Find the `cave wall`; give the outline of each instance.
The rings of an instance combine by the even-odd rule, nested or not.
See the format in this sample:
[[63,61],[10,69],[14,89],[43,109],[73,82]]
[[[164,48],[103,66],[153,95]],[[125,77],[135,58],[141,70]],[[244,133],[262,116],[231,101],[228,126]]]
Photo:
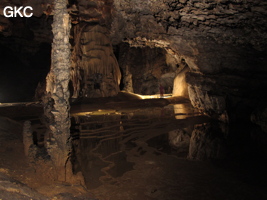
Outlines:
[[146,47],[142,48],[138,47],[131,47],[126,43],[122,43],[117,46],[117,56],[118,60],[123,76],[122,80],[121,89],[128,92],[132,92],[144,95],[151,95],[159,93],[159,86],[161,85],[164,87],[165,93],[172,93],[174,76],[175,78],[176,64],[174,67],[167,63],[166,58],[166,51],[161,48],[154,48]]
[[[91,1],[81,0],[69,0],[68,10],[73,27],[72,29],[70,41],[72,45],[72,74],[71,89],[73,98],[82,97],[100,97],[113,96],[117,94],[119,90],[119,85],[121,77],[119,67],[110,42],[109,36],[113,13],[112,0],[95,0]],[[53,38],[51,28],[54,12],[54,5],[53,0],[45,0],[41,1],[31,0],[5,0],[0,2],[0,46],[3,42],[3,48],[8,48],[19,58],[21,62],[27,63],[35,57],[42,48],[42,44],[51,44]],[[5,6],[31,6],[33,9],[33,16],[29,18],[5,18],[3,11]],[[32,73],[25,73],[20,82],[27,80],[35,89],[39,81],[33,83],[29,80],[36,79],[31,77]],[[44,88],[44,84],[39,84],[37,90],[36,96],[39,100]],[[27,95],[27,100],[32,100],[34,95],[34,89]],[[42,57],[38,57],[39,62],[34,70],[39,72],[40,61]],[[49,68],[50,62],[50,58],[44,62],[49,62],[45,69]],[[40,82],[44,81],[44,77],[38,76]],[[35,62],[28,67],[33,70]],[[43,71],[45,77],[49,70]],[[12,88],[9,93],[14,92]],[[15,68],[19,68],[17,64]]]
[[108,27],[104,26],[87,23],[78,26],[75,32],[76,42],[74,46],[74,50],[72,53],[72,83],[74,90],[73,94],[73,98],[84,97],[93,98],[114,96],[118,94],[119,90],[119,86],[121,78],[121,74],[117,60],[113,52],[109,37],[109,32]]
[[179,57],[183,57],[190,70],[186,76],[186,81],[188,85],[189,95],[191,101],[194,106],[203,111],[218,118],[222,117],[224,120],[228,117],[235,118],[233,112],[241,112],[243,114],[248,114],[257,101],[265,95],[264,91],[267,85],[266,80],[266,45],[267,41],[266,26],[267,3],[262,1],[236,0],[212,0],[208,1],[196,0],[183,0],[177,1],[167,0],[153,1],[149,0],[141,1],[135,1],[115,0],[114,3],[117,13],[112,25],[112,40],[115,45],[123,40],[133,46],[145,47],[143,46],[160,47],[172,51]]
[[[41,1],[6,1],[4,0],[0,2],[0,54],[1,65],[0,82],[0,102],[7,102],[30,101],[34,100],[35,90],[39,82],[45,79],[46,74],[48,73],[51,61],[51,53],[52,31],[51,32],[52,17],[45,14],[47,7],[52,1],[43,1],[44,5],[39,2]],[[18,17],[14,18],[7,18],[3,16],[3,8],[6,6],[21,6],[24,5],[31,5],[34,10],[34,16],[27,18],[22,18]]]
[[74,26],[73,31],[74,45],[73,43],[74,49],[72,53],[72,79],[71,77],[74,92],[73,93],[72,98],[85,97],[93,98],[100,97],[108,97],[117,95],[119,91],[119,86],[121,79],[121,74],[117,60],[114,54],[110,39],[110,28],[113,15],[113,10],[112,1],[96,0],[90,1],[82,0],[78,0],[71,6],[71,15],[73,19],[73,23],[76,23],[76,17],[78,24]]

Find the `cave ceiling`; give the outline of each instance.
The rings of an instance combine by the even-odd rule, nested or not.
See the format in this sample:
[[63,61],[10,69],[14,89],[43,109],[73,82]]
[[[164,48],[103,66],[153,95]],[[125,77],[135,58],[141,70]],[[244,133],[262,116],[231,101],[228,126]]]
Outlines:
[[[192,69],[199,70],[199,65],[206,66],[212,66],[216,72],[222,67],[227,67],[228,64],[220,63],[215,65],[214,61],[207,60],[214,51],[220,52],[214,56],[220,60],[224,59],[222,55],[233,54],[233,62],[236,63],[240,59],[240,55],[247,54],[247,48],[256,52],[262,52],[266,51],[267,36],[266,14],[267,16],[267,2],[258,0],[181,0],[177,1],[169,0],[134,0],[130,1],[126,0],[94,0],[90,1],[84,0],[70,0],[68,9],[72,19],[73,26],[80,23],[93,23],[107,26],[110,30],[112,44],[116,45],[122,42],[128,42],[132,47],[141,46],[160,47],[172,52],[185,56]],[[24,39],[28,41],[30,40],[39,43],[44,42],[51,43],[52,39],[51,27],[53,11],[53,0],[4,0],[0,2],[0,36],[9,37],[14,37],[18,40]],[[33,17],[29,18],[7,18],[3,16],[3,10],[6,5],[15,6],[32,6],[33,10]],[[213,71],[204,67],[199,71],[209,72]],[[1,43],[8,43],[8,39],[1,38]]]

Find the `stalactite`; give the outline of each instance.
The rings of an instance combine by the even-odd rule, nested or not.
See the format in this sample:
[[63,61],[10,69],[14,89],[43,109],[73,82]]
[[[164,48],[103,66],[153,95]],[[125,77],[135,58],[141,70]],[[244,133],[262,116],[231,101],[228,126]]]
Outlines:
[[[108,29],[106,27],[99,25],[91,25],[87,24],[76,28],[75,33],[75,42],[74,49],[72,53],[72,77],[73,87],[75,91],[73,97],[77,98],[80,91],[84,91],[84,95],[94,96],[94,89],[96,89],[91,86],[96,83],[94,79],[97,74],[100,74],[102,78],[100,85],[98,89],[102,93],[96,95],[105,97],[106,96],[112,96],[118,93],[121,75],[118,63],[113,52],[113,49],[110,42]],[[83,72],[83,76],[81,76],[81,72]],[[81,84],[84,83],[84,86]]]
[[74,29],[74,48],[71,55],[71,73],[70,71],[72,83],[73,89],[73,98],[78,98],[81,91],[82,90],[81,85],[82,79],[80,65],[79,55],[81,55],[81,53],[80,46],[78,45],[80,42],[82,30],[86,27],[85,26],[79,27],[81,26],[75,26]]

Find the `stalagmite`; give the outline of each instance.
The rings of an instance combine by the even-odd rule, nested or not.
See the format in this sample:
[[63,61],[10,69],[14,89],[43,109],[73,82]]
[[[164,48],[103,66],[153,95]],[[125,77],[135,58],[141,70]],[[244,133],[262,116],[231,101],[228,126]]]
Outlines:
[[173,92],[173,96],[183,96],[188,97],[188,90],[187,86],[188,88],[186,81],[186,72],[190,71],[188,67],[184,67],[184,69],[179,72],[176,76],[174,80]]
[[53,35],[54,35],[52,47],[52,60],[50,72],[47,78],[47,84],[46,91],[48,96],[46,104],[50,106],[46,106],[46,110],[47,116],[49,120],[50,136],[47,137],[47,150],[56,168],[58,176],[58,181],[66,181],[66,165],[69,160],[69,156],[71,148],[70,137],[70,122],[69,111],[70,107],[69,102],[69,93],[68,86],[70,78],[70,48],[69,39],[70,27],[69,16],[67,12],[67,0],[55,0],[54,15],[54,19],[52,27]]
[[33,143],[33,136],[31,127],[31,123],[30,121],[26,121],[24,122],[23,131],[23,138],[24,150],[25,156],[28,156],[29,155],[29,151],[30,147]]

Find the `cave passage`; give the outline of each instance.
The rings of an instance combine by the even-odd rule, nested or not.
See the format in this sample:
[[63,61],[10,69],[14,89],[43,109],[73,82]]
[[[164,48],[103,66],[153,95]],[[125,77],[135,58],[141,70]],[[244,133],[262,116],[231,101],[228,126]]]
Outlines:
[[[267,69],[267,2],[257,0],[47,0],[0,0],[0,199],[37,199],[138,200],[234,200],[267,199]],[[4,12],[6,6],[17,7],[32,7],[32,17],[5,17]]]

